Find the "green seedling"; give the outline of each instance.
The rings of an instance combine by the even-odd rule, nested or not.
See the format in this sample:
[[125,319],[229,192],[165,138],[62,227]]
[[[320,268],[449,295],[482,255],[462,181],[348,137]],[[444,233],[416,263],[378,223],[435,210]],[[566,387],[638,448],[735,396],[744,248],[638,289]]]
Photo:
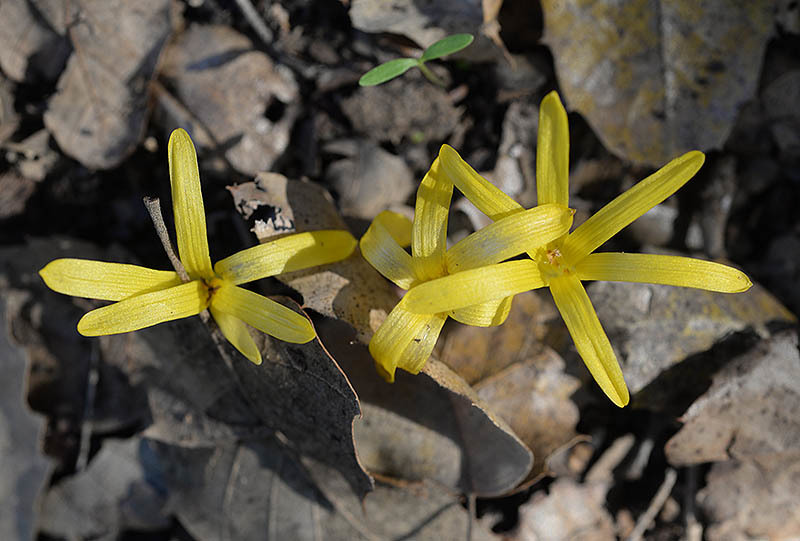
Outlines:
[[413,67],[418,67],[428,80],[437,85],[444,87],[444,82],[431,71],[425,64],[429,60],[437,59],[464,49],[473,41],[474,37],[470,34],[463,33],[449,36],[437,41],[424,50],[420,58],[400,58],[389,61],[375,67],[363,75],[359,81],[359,86],[373,86],[381,84],[401,75]]

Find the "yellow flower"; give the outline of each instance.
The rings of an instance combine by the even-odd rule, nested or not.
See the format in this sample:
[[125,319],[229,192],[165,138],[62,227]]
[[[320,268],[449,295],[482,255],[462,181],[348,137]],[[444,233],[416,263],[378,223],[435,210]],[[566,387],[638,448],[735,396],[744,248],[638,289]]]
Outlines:
[[[691,258],[662,255],[592,252],[641,215],[670,196],[694,175],[704,163],[704,154],[695,150],[677,158],[612,201],[571,233],[555,239],[544,246],[501,231],[507,224],[526,212],[519,204],[480,176],[449,146],[443,145],[439,157],[442,172],[483,212],[496,221],[474,235],[490,236],[506,246],[490,259],[480,256],[480,265],[487,265],[526,252],[537,266],[541,286],[548,286],[579,353],[599,386],[614,403],[621,407],[628,403],[629,395],[619,364],[581,281],[588,280],[639,282],[689,287],[729,293],[746,291],[752,285],[746,274],[725,265]],[[536,168],[538,205],[568,205],[568,164],[569,146],[567,116],[557,94],[553,91],[541,101]],[[458,309],[453,287],[443,283],[434,292],[421,286],[409,292],[404,300],[406,309],[415,314]],[[448,259],[448,270],[465,260],[471,263],[470,253]],[[468,298],[470,303],[491,301],[493,297],[489,293]]]
[[137,330],[164,322],[195,315],[208,308],[223,334],[243,355],[256,364],[261,364],[261,355],[247,328],[247,324],[284,341],[303,344],[315,338],[315,332],[308,319],[281,304],[238,286],[258,279],[344,259],[354,250],[356,242],[349,232],[332,230],[300,233],[249,248],[217,262],[212,268],[207,241],[205,217],[196,154],[190,138],[183,129],[173,131],[169,141],[168,154],[178,250],[181,261],[190,279],[184,283],[176,272],[155,270],[132,265],[77,259],[60,259],[52,261],[39,272],[50,289],[69,295],[119,302],[90,311],[78,323],[78,332],[85,336],[107,335]]
[[[455,309],[408,311],[405,297],[393,309],[371,339],[369,347],[379,373],[391,383],[398,367],[415,374],[420,371],[429,357],[448,315],[465,324],[480,326],[499,325],[507,318],[513,294],[542,286],[538,267],[530,260],[509,262],[483,266],[480,261],[492,259],[496,262],[510,257],[505,248],[490,235],[475,233],[446,251],[447,219],[454,184],[441,172],[438,158],[422,181],[417,193],[414,221],[389,211],[382,212],[374,220],[360,242],[361,254],[382,274],[409,294],[423,288],[432,297],[441,297],[439,287],[445,284],[449,293],[440,302],[461,304]],[[529,246],[543,245],[567,233],[571,225],[573,212],[564,205],[554,204],[540,206],[520,214],[495,233],[526,238]],[[403,249],[411,244],[411,255]],[[472,298],[485,299],[471,302]]]

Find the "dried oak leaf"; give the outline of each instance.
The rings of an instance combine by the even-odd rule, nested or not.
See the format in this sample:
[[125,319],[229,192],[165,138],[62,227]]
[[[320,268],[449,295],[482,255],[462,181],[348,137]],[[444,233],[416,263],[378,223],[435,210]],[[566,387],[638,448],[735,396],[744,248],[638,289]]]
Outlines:
[[226,26],[191,25],[167,49],[161,72],[162,77],[179,102],[192,113],[199,123],[210,135],[217,148],[237,171],[250,175],[268,170],[288,147],[292,127],[299,112],[299,91],[293,75],[286,66],[274,64],[267,55],[255,49],[247,37]]
[[34,539],[36,521],[35,510],[36,504],[50,474],[50,461],[40,452],[40,440],[44,431],[45,420],[31,411],[26,403],[26,373],[29,360],[24,349],[15,343],[9,316],[10,305],[14,300],[6,287],[0,286],[0,371],[4,375],[0,379],[0,502],[0,539]]
[[759,343],[751,350],[732,360],[714,376],[712,385],[686,412],[681,419],[685,424],[668,442],[665,449],[668,460],[675,465],[683,465],[788,453],[800,449],[800,357],[797,334],[793,331],[785,331]]
[[87,469],[64,479],[48,490],[42,501],[39,525],[43,532],[55,536],[73,539],[104,538],[113,540],[125,530],[152,531],[168,528],[171,522],[164,508],[163,487],[157,475],[157,458],[148,442],[139,437],[124,440],[106,439],[99,451],[92,459]]
[[[355,254],[346,260],[326,266],[312,274],[304,270],[277,277],[302,294],[305,306],[327,317],[317,325],[323,343],[344,370],[361,401],[363,416],[355,425],[357,453],[368,470],[408,480],[433,479],[463,491],[489,495],[504,494],[524,479],[532,464],[532,454],[501,418],[494,414],[464,380],[432,357],[420,375],[399,374],[394,384],[385,383],[377,374],[365,345],[398,299],[391,286],[362,258]],[[254,229],[261,242],[285,232],[345,227],[326,191],[313,183],[288,180],[279,174],[261,174],[257,181],[230,188],[237,206],[245,217],[256,222]]]
[[148,87],[153,76],[160,53],[171,31],[170,0],[144,0],[133,3],[122,0],[73,0],[65,4],[70,21],[67,32],[73,47],[73,52],[58,82],[56,93],[51,97],[44,119],[45,125],[65,153],[91,168],[104,169],[116,166],[134,150],[144,131],[147,113]]
[[545,41],[552,50],[560,86],[568,105],[585,116],[608,149],[630,161],[657,166],[690,149],[708,150],[721,147],[730,134],[741,106],[755,95],[767,42],[773,30],[773,7],[770,3],[713,1],[704,3],[701,9],[691,0],[673,2],[641,0],[607,4],[587,3],[574,0],[543,0],[542,7],[545,17]]
[[569,399],[580,385],[579,379],[565,373],[565,362],[556,352],[541,343],[545,328],[542,322],[555,308],[546,304],[535,292],[515,296],[508,318],[504,324],[498,327],[482,328],[454,324],[444,335],[441,360],[474,387],[478,394],[514,431],[538,458],[526,481],[533,481],[548,471],[547,461],[553,453],[571,442],[576,436],[575,428],[579,417],[578,407]]
[[41,1],[5,1],[0,4],[0,68],[6,76],[15,81],[33,83],[41,81],[50,82],[55,80],[63,68],[70,50],[61,30],[50,26],[46,13],[40,12],[38,4],[46,4]]

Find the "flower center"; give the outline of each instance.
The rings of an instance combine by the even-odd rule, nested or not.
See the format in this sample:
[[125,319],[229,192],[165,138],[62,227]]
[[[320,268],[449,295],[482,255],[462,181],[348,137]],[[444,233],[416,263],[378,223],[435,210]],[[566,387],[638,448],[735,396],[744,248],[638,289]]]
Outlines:
[[536,254],[536,260],[543,277],[548,282],[553,279],[562,276],[568,275],[574,272],[574,268],[565,259],[560,250],[560,246],[551,244],[538,250]]
[[207,290],[208,297],[207,298],[207,302],[209,305],[215,292],[222,286],[223,282],[221,278],[215,276],[214,278],[202,280]]

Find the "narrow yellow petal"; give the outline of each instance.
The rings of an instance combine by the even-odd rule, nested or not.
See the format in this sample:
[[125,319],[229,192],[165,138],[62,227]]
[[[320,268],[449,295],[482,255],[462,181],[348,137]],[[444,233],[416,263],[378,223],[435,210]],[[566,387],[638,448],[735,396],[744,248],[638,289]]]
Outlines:
[[556,91],[551,91],[540,104],[536,161],[536,177],[538,204],[555,203],[568,206],[569,189],[568,185],[569,163],[569,139],[567,115]]
[[565,238],[561,251],[565,259],[574,264],[597,248],[626,226],[671,195],[693,177],[703,164],[705,155],[698,151],[691,151],[675,159],[610,202]]
[[445,144],[440,149],[439,157],[442,171],[452,183],[481,211],[493,220],[497,220],[524,209],[519,204],[501,190],[478,174],[472,167],[463,160],[455,149]]
[[191,278],[202,278],[209,279],[213,277],[213,272],[209,254],[205,216],[196,154],[194,146],[188,134],[182,129],[176,129],[171,134],[168,145],[168,157],[177,241],[180,260]]
[[349,232],[341,230],[321,230],[290,235],[243,250],[217,262],[214,267],[215,272],[225,280],[235,284],[241,284],[267,277],[342,260],[351,254],[356,245],[356,240]]
[[417,191],[415,214],[412,231],[412,251],[417,277],[422,280],[427,280],[439,277],[446,273],[444,256],[446,249],[447,223],[453,186],[441,172],[439,159],[437,158],[423,179]]
[[538,248],[560,237],[568,232],[572,224],[573,211],[562,205],[544,204],[503,218],[470,235],[453,246],[446,253],[447,268],[451,274],[459,271],[497,263],[526,252],[534,252]]
[[448,315],[459,322],[464,324],[482,327],[497,326],[505,322],[509,314],[514,296],[510,296],[499,300],[492,301],[451,311]]
[[305,343],[315,338],[316,334],[309,320],[302,315],[276,302],[251,291],[224,282],[212,296],[211,305],[215,310],[226,313],[243,321],[253,327],[265,333],[287,342],[296,343]]
[[580,261],[576,267],[576,274],[580,280],[620,281],[660,284],[701,289],[718,292],[732,293],[743,292],[751,287],[752,283],[744,273],[734,268],[718,263],[685,257],[649,254],[607,253],[593,253]]
[[174,271],[161,271],[133,265],[78,259],[56,259],[38,272],[48,287],[57,292],[80,297],[116,301],[140,294],[167,288],[182,284],[179,276]]
[[392,211],[387,210],[381,212],[374,218],[373,222],[377,221],[386,228],[397,243],[402,247],[407,247],[411,245],[413,223],[406,216]]
[[385,211],[379,214],[372,223],[360,241],[360,248],[363,256],[377,271],[403,289],[409,289],[415,281],[414,268],[411,256],[399,245],[389,229],[385,226],[386,222],[382,219],[389,211]]
[[608,339],[601,325],[589,298],[578,278],[574,276],[564,276],[551,280],[550,289],[556,305],[564,320],[578,352],[595,380],[607,396],[619,407],[624,407],[629,401],[629,394],[618,362]]
[[249,332],[246,324],[234,316],[210,306],[210,312],[225,338],[245,357],[257,365],[261,364],[262,358],[259,350]]
[[537,264],[531,259],[501,263],[460,272],[419,284],[407,292],[404,299],[407,309],[416,313],[429,314],[445,312],[500,299],[526,291],[541,287],[545,285]]
[[93,310],[83,316],[77,327],[79,333],[85,336],[95,336],[115,334],[137,330],[164,322],[196,315],[207,307],[208,291],[202,281],[196,280],[172,287],[131,297],[116,303]]
[[396,368],[401,368],[411,373],[416,374],[420,371],[429,357],[434,347],[446,318],[445,314],[416,314],[406,311],[402,301],[393,309],[373,336],[369,344],[369,349],[375,361],[379,373],[389,382],[393,382]]

